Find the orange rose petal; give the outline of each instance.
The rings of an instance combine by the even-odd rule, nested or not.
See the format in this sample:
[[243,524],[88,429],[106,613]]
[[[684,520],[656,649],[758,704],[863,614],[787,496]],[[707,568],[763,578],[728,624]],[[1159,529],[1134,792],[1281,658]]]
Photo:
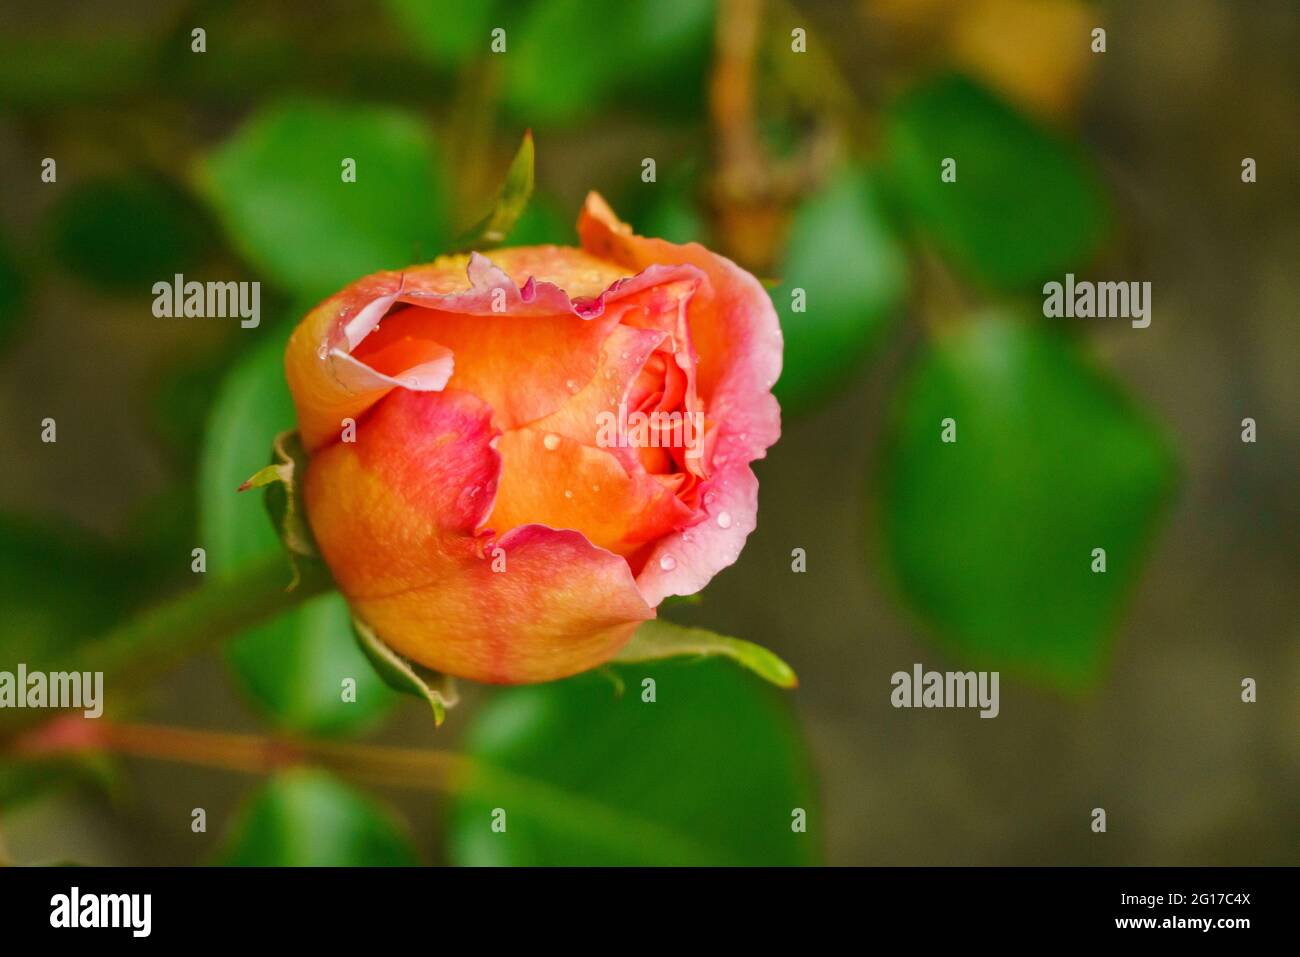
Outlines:
[[358,428],[356,443],[335,442],[311,458],[305,482],[306,509],[320,550],[356,614],[398,652],[429,667],[482,682],[546,681],[586,670],[607,660],[653,612],[640,596],[625,559],[592,545],[579,533],[532,526],[516,529],[492,542],[482,525],[497,496],[501,457],[494,448],[490,408],[475,396],[451,390],[437,394],[398,390],[381,402]]
[[628,398],[629,390],[666,334],[652,329],[640,329],[620,324],[615,327],[602,346],[602,356],[596,372],[585,386],[553,413],[531,423],[535,430],[555,433],[591,446],[597,445],[602,426],[611,416],[617,419],[619,408]]
[[584,250],[633,270],[689,265],[701,270],[709,280],[698,288],[688,304],[690,332],[697,355],[697,385],[712,427],[706,436],[705,457],[711,474],[700,481],[696,490],[705,519],[654,544],[637,581],[649,604],[657,605],[665,596],[694,594],[721,569],[733,563],[756,522],[758,484],[749,465],[780,437],[779,406],[770,391],[781,371],[782,339],[776,313],[765,290],[755,278],[731,262],[696,243],[678,244],[634,235],[598,194],[590,193],[579,219],[578,230]]
[[441,571],[435,559],[476,559],[481,549],[478,533],[495,497],[501,462],[492,444],[500,434],[491,424],[491,409],[472,395],[451,390],[435,394],[396,391],[358,425],[356,442],[336,442],[318,452],[309,462],[304,488],[307,512],[316,540],[342,591],[351,598],[392,593],[424,584]]
[[372,364],[371,353],[383,351],[402,339],[420,340],[449,349],[456,363],[446,387],[470,392],[485,400],[492,407],[496,424],[506,430],[554,412],[595,375],[603,343],[619,318],[613,310],[605,310],[602,315],[588,320],[573,314],[533,315],[510,314],[470,315],[407,306],[394,313],[358,348],[357,357]]
[[525,428],[506,432],[498,441],[502,470],[495,506],[486,524],[499,532],[529,523],[579,531],[594,545],[625,555],[691,521],[692,513],[668,488],[640,470],[631,473],[607,450],[594,448],[555,433]]
[[[531,525],[513,530],[496,543],[496,550],[474,563],[458,566],[454,577],[380,599],[352,601],[355,610],[394,650],[435,670],[486,683],[526,683],[550,681],[587,671],[609,661],[629,640],[641,622],[654,617],[654,611],[642,600],[625,559],[597,548],[578,533]],[[494,563],[504,571],[492,571]]]
[[781,372],[782,338],[774,307],[759,281],[729,260],[696,243],[678,244],[634,235],[628,225],[621,222],[598,194],[590,193],[577,226],[584,250],[614,261],[631,270],[646,270],[658,265],[690,265],[700,270],[709,280],[694,293],[688,306],[690,332],[698,357],[696,365],[698,389],[707,406],[710,419],[726,424],[730,432],[744,433],[750,447],[766,450],[779,436],[779,409],[770,392]]
[[[295,331],[286,354],[286,370],[305,446],[312,452],[338,437],[345,417],[354,420],[395,387],[434,392],[448,386],[474,392],[492,404],[500,427],[511,428],[551,413],[592,379],[600,358],[600,346],[620,317],[607,311],[616,302],[650,291],[664,278],[658,275],[629,277],[627,270],[576,249],[547,246],[496,251],[496,262],[478,254],[445,257],[427,265],[365,277],[316,308]],[[412,341],[399,348],[391,348],[404,337]],[[377,367],[375,354],[387,353]]]
[[420,360],[394,376],[377,371],[353,359],[345,330],[349,323],[376,321],[393,305],[403,280],[398,273],[380,273],[361,280],[317,306],[296,328],[290,338],[285,357],[286,377],[296,406],[300,434],[309,453],[339,437],[345,418],[357,419],[385,395],[399,386],[428,392],[442,389],[450,376],[454,360],[449,350],[431,344],[420,353]]

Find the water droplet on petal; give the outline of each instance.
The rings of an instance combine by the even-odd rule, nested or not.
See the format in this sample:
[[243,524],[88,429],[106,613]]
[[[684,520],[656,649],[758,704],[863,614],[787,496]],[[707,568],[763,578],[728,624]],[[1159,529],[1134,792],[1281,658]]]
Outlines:
[[660,558],[659,563],[660,567],[665,571],[672,571],[676,566],[676,561],[671,555],[665,555]]
[[716,518],[716,522],[719,527],[723,529],[726,529],[730,527],[732,523],[732,518],[728,512],[724,511],[718,514]]
[[561,441],[559,435],[552,433],[547,433],[543,440],[544,447],[548,450],[553,451],[559,447]]
[[570,499],[574,496],[571,490],[566,489],[564,492],[565,499]]
[[600,484],[592,484],[592,491],[597,494],[600,490]]
[[578,383],[574,380],[570,379],[566,381],[566,388],[572,393],[576,393],[578,390]]

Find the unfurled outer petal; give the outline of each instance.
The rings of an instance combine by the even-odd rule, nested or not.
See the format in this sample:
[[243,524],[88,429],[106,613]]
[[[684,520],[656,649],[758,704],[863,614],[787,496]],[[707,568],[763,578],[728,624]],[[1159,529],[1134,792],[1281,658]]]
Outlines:
[[734,562],[756,521],[757,483],[750,467],[780,435],[779,406],[770,391],[781,371],[782,341],[777,315],[765,290],[756,279],[729,260],[693,243],[683,245],[637,236],[615,216],[601,197],[590,193],[577,227],[585,251],[635,272],[657,264],[690,265],[702,271],[707,279],[689,300],[689,320],[694,349],[698,355],[697,386],[712,423],[716,425],[709,478],[701,483],[701,505],[707,516],[701,523],[666,537],[656,545],[637,580],[649,604],[657,605],[665,596],[698,592],[718,571]]
[[305,485],[307,511],[318,546],[355,613],[398,653],[436,670],[483,682],[509,683],[547,681],[587,670],[609,660],[653,611],[641,597],[625,559],[589,543],[581,534],[532,524],[519,527],[495,540],[483,524],[496,499],[501,464],[490,407],[473,395],[449,389],[439,394],[397,390],[378,404],[358,429],[355,443],[334,442],[311,458]]
[[551,413],[593,378],[603,343],[620,317],[614,305],[663,281],[657,272],[635,277],[617,264],[605,262],[578,249],[546,246],[495,251],[492,260],[478,254],[442,258],[431,264],[365,277],[319,305],[295,330],[286,353],[286,374],[298,413],[300,434],[309,453],[339,438],[345,417],[355,420],[396,387],[422,392],[454,388],[473,392],[492,406],[497,426],[508,429]]

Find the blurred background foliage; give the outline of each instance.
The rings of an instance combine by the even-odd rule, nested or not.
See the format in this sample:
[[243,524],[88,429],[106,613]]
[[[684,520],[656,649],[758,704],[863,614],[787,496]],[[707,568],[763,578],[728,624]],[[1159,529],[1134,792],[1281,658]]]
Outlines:
[[[1300,15],[1284,2],[1119,5],[1068,0],[523,0],[332,0],[306,8],[238,0],[134,0],[106,7],[62,0],[0,13],[0,407],[12,435],[0,489],[0,668],[56,658],[101,629],[194,583],[189,550],[204,545],[211,579],[232,577],[280,548],[258,502],[232,493],[294,419],[279,361],[287,332],[312,303],[363,273],[433,258],[485,214],[524,128],[534,131],[538,188],[510,243],[572,243],[581,196],[596,188],[641,232],[718,248],[766,280],[785,331],[784,438],[760,467],[762,520],[741,560],[698,603],[673,605],[667,615],[772,646],[802,675],[800,690],[782,695],[726,662],[626,666],[538,688],[472,689],[436,733],[425,709],[387,689],[356,649],[342,600],[322,595],[195,659],[142,698],[111,702],[111,715],[286,737],[331,748],[377,747],[362,781],[321,768],[284,770],[260,781],[200,766],[88,760],[0,765],[0,833],[12,859],[142,863],[1293,863],[1300,756],[1297,739],[1296,466],[1295,310],[1298,182],[1285,174],[1300,96],[1291,61]],[[1001,718],[890,709],[888,676],[913,664],[1003,671]],[[1153,327],[1041,318],[1041,284],[1063,277],[1155,281]],[[153,318],[151,284],[180,272],[188,278],[262,281],[262,324]],[[1085,815],[1100,803],[1124,840],[1090,842]],[[1240,705],[1239,680],[1260,679],[1261,703]],[[1243,155],[1259,159],[1261,183],[1240,184]],[[427,749],[455,751],[453,766],[424,768]],[[208,808],[211,833],[192,833],[189,808]],[[1238,441],[1245,415],[1260,421],[1259,445]],[[39,443],[44,416],[58,420],[58,444]],[[1108,52],[1089,52],[1093,27],[1108,29]],[[58,159],[57,183],[39,181],[43,158]],[[807,549],[808,572],[791,573],[791,549]],[[357,703],[339,701],[344,677],[358,680]],[[1089,571],[1096,546],[1108,549],[1107,573]],[[957,182],[940,182],[943,158],[957,158]],[[501,806],[511,814],[504,835],[487,826]],[[808,811],[807,833],[790,830],[793,808]],[[959,440],[940,443],[941,420],[952,417]],[[640,700],[645,677],[656,678],[656,704]],[[384,761],[426,769],[405,779]]]

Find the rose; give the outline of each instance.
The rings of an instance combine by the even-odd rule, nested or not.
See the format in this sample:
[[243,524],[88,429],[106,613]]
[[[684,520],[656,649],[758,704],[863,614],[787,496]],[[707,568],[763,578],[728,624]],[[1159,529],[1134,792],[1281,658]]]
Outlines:
[[779,436],[779,408],[770,391],[781,369],[781,336],[773,306],[757,279],[701,246],[637,237],[592,193],[578,221],[581,248],[536,246],[444,257],[430,264],[362,278],[318,306],[298,325],[287,347],[286,370],[309,460],[303,491],[306,513],[319,549],[355,614],[395,651],[434,670],[484,682],[543,682],[583,671],[611,659],[666,596],[693,594],[736,559],[757,518],[757,483],[750,466]]

